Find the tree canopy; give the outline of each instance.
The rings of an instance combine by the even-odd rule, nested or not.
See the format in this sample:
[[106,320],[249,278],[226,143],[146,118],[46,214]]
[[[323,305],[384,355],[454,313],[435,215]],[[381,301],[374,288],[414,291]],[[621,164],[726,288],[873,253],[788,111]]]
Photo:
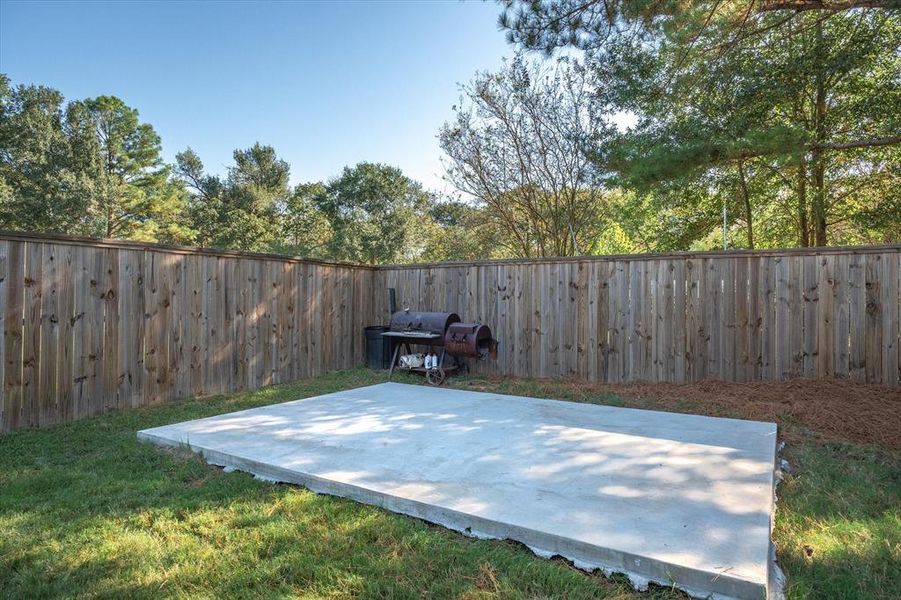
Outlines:
[[176,174],[190,190],[191,197],[188,207],[189,218],[196,232],[196,240],[200,245],[258,251],[268,250],[281,239],[278,226],[279,209],[287,200],[290,193],[289,182],[290,167],[287,163],[277,157],[274,148],[257,143],[247,149],[234,150],[233,156],[235,165],[229,167],[226,178],[206,174],[201,159],[190,148],[176,155]]
[[424,217],[430,198],[420,184],[407,177],[397,168],[382,164],[364,162],[352,167],[347,167],[340,176],[332,179],[315,199],[315,203],[331,224],[332,236],[327,245],[331,256],[342,259],[372,264],[395,262],[414,259],[421,253],[424,242],[419,222]]
[[140,122],[138,112],[114,97],[104,96],[65,104],[60,92],[41,86],[12,86],[8,78],[0,74],[0,222],[6,227],[108,237],[171,241],[191,235],[177,217],[184,208],[184,197],[180,189],[169,181],[169,171],[160,157],[160,140],[151,125]]
[[472,83],[463,87],[464,102],[457,110],[456,119],[442,127],[439,140],[447,158],[447,177],[459,190],[476,199],[484,212],[504,234],[498,241],[511,253],[518,256],[568,256],[594,252],[601,237],[606,215],[606,192],[585,151],[590,145],[603,142],[610,132],[605,112],[592,98],[594,91],[585,69],[564,59],[550,68],[540,65],[530,65],[518,56],[499,73],[480,73]]
[[371,263],[720,248],[724,210],[728,246],[751,248],[901,242],[901,0],[693,0],[500,0],[500,23],[511,41],[515,56],[496,72],[479,72],[460,87],[460,100],[437,135],[453,194],[434,194],[396,167],[373,160],[347,166],[332,178],[291,184],[291,166],[270,146],[260,142],[234,150],[232,163],[222,172],[208,172],[200,156],[188,147],[170,165],[163,160],[160,137],[135,109],[114,96],[69,100],[47,86],[16,85],[0,73],[0,227],[293,254]]
[[598,171],[615,174],[607,183],[635,192],[623,223],[642,214],[658,243],[650,250],[712,246],[724,206],[730,218],[730,244],[745,247],[863,243],[898,240],[901,89],[901,25],[895,3],[819,2],[680,3],[652,2],[579,2],[564,0],[556,2],[506,2],[501,21],[515,44],[547,52],[566,45],[581,48],[597,82],[604,82],[595,100],[604,106],[636,115],[637,125],[588,150]]

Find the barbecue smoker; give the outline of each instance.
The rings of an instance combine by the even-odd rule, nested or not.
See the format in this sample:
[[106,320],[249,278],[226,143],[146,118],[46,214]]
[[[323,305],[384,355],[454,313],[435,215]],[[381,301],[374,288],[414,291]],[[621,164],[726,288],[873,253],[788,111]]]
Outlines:
[[[497,341],[492,338],[489,326],[477,323],[463,323],[457,313],[422,312],[406,309],[393,312],[389,329],[381,335],[390,339],[392,348],[392,357],[389,372],[389,379],[395,368],[424,373],[429,383],[436,386],[442,384],[447,376],[462,370],[468,370],[468,365],[461,359],[472,358],[483,360],[489,357],[496,358]],[[418,365],[418,354],[413,354],[412,345],[425,346],[438,356],[437,366],[430,368]],[[405,354],[401,354],[401,348],[405,348]]]

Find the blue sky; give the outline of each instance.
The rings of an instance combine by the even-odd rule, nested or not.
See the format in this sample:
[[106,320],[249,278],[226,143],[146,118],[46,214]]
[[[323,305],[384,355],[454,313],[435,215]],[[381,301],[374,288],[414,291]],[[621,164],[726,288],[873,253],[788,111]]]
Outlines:
[[495,24],[500,7],[492,2],[450,0],[446,2],[245,2],[88,2],[80,3],[0,2],[0,69],[16,83],[37,83],[54,87],[71,99],[107,94],[121,97],[161,134],[165,159],[189,146],[198,152],[210,172],[223,173],[234,149],[258,142],[269,144],[292,165],[292,183],[328,179],[346,166],[364,160],[391,163],[432,189],[445,190],[436,133],[459,98],[458,83],[469,81],[477,70],[495,70],[513,53]]

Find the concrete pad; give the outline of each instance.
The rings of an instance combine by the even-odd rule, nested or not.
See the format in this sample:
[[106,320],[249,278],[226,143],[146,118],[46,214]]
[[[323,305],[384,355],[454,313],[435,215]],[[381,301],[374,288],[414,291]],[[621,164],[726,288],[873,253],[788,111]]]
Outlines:
[[776,435],[776,424],[648,411],[393,383],[387,383],[141,431],[139,439],[163,445],[188,446],[214,464],[245,471],[266,479],[303,485],[317,492],[342,496],[427,520],[471,535],[518,540],[542,556],[561,555],[583,568],[625,573],[641,589],[650,581],[678,587],[697,597],[762,599],[768,595]]

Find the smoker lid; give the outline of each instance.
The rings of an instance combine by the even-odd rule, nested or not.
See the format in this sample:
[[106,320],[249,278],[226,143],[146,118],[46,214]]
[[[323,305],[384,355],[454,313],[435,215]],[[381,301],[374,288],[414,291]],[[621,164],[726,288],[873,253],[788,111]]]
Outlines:
[[428,312],[404,310],[393,313],[391,318],[390,329],[393,332],[423,332],[434,333],[443,335],[449,326],[454,323],[460,322],[460,317],[456,313],[436,312]]

